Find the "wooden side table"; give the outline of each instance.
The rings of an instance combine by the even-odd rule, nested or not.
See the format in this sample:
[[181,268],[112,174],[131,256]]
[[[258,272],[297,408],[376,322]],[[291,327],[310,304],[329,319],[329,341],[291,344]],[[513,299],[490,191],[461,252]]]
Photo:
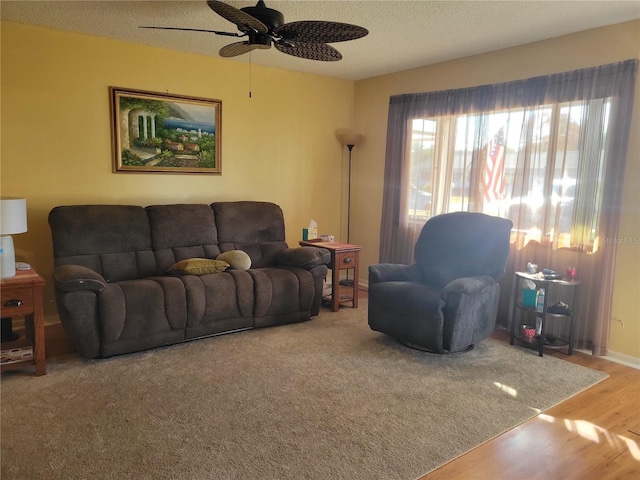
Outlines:
[[[310,246],[324,248],[330,251],[331,255],[331,261],[329,267],[332,271],[332,283],[331,304],[333,313],[338,311],[341,303],[346,302],[351,303],[353,308],[358,308],[358,295],[359,253],[362,247],[357,245],[333,242],[311,241],[303,241],[299,242],[301,246]],[[340,283],[340,270],[353,271],[353,280],[346,284],[347,282]]]
[[33,269],[16,271],[16,276],[9,278],[0,279],[0,311],[1,317],[25,317],[25,337],[12,342],[2,343],[2,357],[0,363],[0,372],[21,368],[27,365],[35,365],[36,376],[44,375],[46,371],[43,301],[43,289],[45,282],[41,276]]

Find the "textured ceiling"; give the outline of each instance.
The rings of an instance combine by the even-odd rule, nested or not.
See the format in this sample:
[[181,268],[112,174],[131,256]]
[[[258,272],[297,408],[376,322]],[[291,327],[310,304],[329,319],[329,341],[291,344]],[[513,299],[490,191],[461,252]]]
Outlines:
[[[380,1],[299,0],[267,1],[266,6],[283,12],[286,22],[302,20],[326,20],[357,24],[368,29],[370,35],[357,40],[333,44],[344,56],[339,62],[321,62],[297,58],[278,52],[275,48],[253,51],[250,61],[255,64],[340,78],[356,80],[505,48],[588,29],[640,18],[640,0],[624,1]],[[57,1],[17,1],[1,0],[0,5],[0,19],[83,33],[164,48],[217,57],[219,48],[238,39],[206,33],[138,29],[143,25],[179,27],[237,31],[235,26],[213,12],[204,1]],[[226,2],[238,8],[255,5],[255,1],[231,1]],[[249,54],[232,59],[232,61],[249,62]]]

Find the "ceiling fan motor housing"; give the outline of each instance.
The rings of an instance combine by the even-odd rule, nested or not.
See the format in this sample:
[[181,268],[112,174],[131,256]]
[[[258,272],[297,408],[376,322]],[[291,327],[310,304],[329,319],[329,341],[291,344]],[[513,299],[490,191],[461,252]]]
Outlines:
[[269,33],[273,33],[274,30],[284,24],[284,15],[278,11],[265,6],[264,1],[260,0],[256,6],[252,7],[246,7],[239,9],[254,17],[263,23],[268,29]]

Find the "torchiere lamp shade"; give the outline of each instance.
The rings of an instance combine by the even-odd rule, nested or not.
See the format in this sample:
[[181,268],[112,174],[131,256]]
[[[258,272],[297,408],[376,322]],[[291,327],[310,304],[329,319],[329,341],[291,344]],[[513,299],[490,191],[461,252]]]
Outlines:
[[346,133],[339,135],[339,141],[344,145],[350,147],[357,145],[362,141],[363,137],[361,134],[351,133]]

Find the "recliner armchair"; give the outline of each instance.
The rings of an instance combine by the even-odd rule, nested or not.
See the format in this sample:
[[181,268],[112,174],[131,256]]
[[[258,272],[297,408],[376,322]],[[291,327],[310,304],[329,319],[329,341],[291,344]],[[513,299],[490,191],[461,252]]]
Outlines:
[[473,212],[455,212],[431,217],[424,226],[415,247],[415,263],[411,265],[395,264],[378,264],[369,266],[368,322],[371,329],[390,335],[407,346],[436,353],[451,353],[469,350],[492,333],[495,327],[500,289],[498,281],[504,274],[510,246],[510,233],[513,225],[510,220]]

